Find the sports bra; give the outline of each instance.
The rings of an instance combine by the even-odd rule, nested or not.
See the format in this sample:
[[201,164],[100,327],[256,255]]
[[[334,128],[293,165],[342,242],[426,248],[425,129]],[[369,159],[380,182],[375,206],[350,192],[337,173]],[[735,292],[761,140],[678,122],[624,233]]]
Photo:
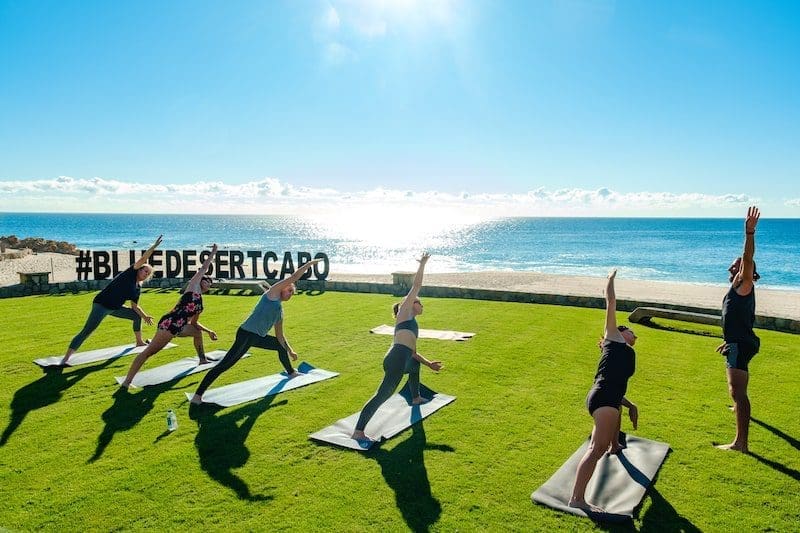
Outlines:
[[401,330],[407,330],[412,332],[416,336],[418,336],[419,328],[416,319],[412,317],[412,318],[396,324],[395,329],[395,333]]

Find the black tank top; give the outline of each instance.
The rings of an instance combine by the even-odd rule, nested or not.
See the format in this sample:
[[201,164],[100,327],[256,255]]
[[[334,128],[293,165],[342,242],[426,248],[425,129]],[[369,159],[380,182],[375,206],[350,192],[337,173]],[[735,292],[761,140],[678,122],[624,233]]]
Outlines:
[[625,342],[617,342],[606,339],[605,338],[601,344],[601,355],[595,379],[596,384],[606,383],[627,386],[627,381],[635,373],[635,350]]
[[742,296],[737,293],[735,287],[731,286],[723,299],[722,308],[722,325],[724,340],[729,343],[743,344],[745,349],[749,349],[754,353],[758,352],[760,345],[760,340],[753,331],[753,327],[755,319],[755,288],[753,287],[749,294]]

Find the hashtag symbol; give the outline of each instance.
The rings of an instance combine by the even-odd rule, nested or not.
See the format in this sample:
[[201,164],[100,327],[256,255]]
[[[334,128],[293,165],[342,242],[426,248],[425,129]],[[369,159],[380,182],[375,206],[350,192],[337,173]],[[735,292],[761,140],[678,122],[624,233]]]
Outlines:
[[80,250],[79,255],[76,259],[77,267],[76,266],[77,280],[88,280],[88,274],[92,272],[91,259],[91,251],[87,250],[87,251]]

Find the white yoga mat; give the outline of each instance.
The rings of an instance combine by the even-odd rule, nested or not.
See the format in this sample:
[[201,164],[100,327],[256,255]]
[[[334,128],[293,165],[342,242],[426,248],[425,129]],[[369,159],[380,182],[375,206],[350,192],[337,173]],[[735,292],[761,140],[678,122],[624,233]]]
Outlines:
[[[428,338],[441,340],[464,341],[476,335],[474,334],[476,333],[426,329],[420,329],[419,332],[418,338]],[[385,335],[394,335],[394,328],[395,327],[383,324],[370,330],[371,333]]]
[[[139,372],[134,378],[131,384],[132,387],[143,387],[166,383],[173,380],[196,373],[205,371],[217,365],[226,353],[224,350],[215,350],[206,354],[206,356],[215,360],[202,365],[198,364],[198,357],[187,357],[164,365]],[[122,384],[126,376],[114,377],[118,384]],[[242,358],[251,356],[248,352]]]
[[579,509],[567,506],[575,479],[577,467],[589,444],[589,440],[585,441],[549,479],[531,495],[532,501],[569,513],[607,522],[630,520],[670,450],[668,444],[626,434],[626,447],[618,454],[613,455],[605,454],[598,462],[585,494],[586,501],[605,509],[605,513],[587,513]]
[[[455,397],[437,393],[420,384],[420,394],[424,397],[432,399],[428,402],[420,405],[412,405],[408,382],[404,387],[381,405],[365,428],[365,432],[368,436],[377,441],[389,439],[457,399]],[[311,439],[328,443],[355,450],[364,451],[370,448],[375,442],[357,441],[351,438],[360,413],[358,412],[308,436]]]
[[[77,352],[72,355],[68,361],[66,366],[76,366],[84,364],[113,359],[132,354],[137,354],[143,351],[146,346],[136,346],[133,344],[104,348],[83,352]],[[42,367],[56,366],[60,366],[64,356],[53,356],[34,360],[34,363]],[[168,343],[163,349],[176,347],[177,345],[173,343]]]
[[[303,374],[290,380],[284,372],[208,390],[203,395],[203,403],[229,407],[250,401],[256,400],[338,376],[338,373],[316,368],[304,361],[296,369]],[[186,393],[187,399],[191,400],[193,393]]]

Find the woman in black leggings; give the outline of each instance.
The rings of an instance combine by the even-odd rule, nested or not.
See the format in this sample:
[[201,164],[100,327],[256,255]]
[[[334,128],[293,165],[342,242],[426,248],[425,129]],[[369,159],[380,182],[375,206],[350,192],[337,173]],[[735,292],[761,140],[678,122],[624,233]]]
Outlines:
[[614,286],[616,269],[608,275],[606,291],[606,316],[604,337],[600,343],[601,355],[594,383],[587,396],[587,408],[594,420],[594,425],[589,446],[577,469],[575,482],[569,505],[590,512],[603,512],[603,510],[585,501],[585,490],[593,474],[597,462],[605,452],[616,453],[621,449],[618,441],[621,419],[621,406],[628,407],[633,429],[637,429],[638,417],[638,408],[625,397],[628,381],[635,371],[635,353],[632,347],[638,339],[631,329],[625,326],[616,326],[616,302]]
[[436,371],[444,367],[440,361],[430,361],[416,352],[416,345],[419,329],[415,317],[423,313],[423,305],[417,297],[422,284],[425,266],[430,256],[427,252],[419,260],[419,266],[409,293],[401,302],[394,305],[393,309],[396,321],[393,344],[383,359],[384,378],[375,394],[364,406],[357,422],[352,438],[361,441],[371,441],[364,431],[367,424],[381,405],[394,393],[404,374],[408,373],[412,396],[412,403],[418,405],[429,400],[419,395],[419,372],[421,363]]

